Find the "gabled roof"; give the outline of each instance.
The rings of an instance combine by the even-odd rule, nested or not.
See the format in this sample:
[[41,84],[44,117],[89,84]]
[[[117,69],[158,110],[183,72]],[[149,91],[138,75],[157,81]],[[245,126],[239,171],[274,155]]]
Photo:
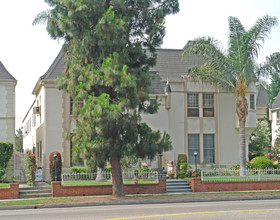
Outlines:
[[263,107],[267,108],[268,106],[268,99],[267,90],[262,86],[264,85],[259,84],[261,85],[257,85],[257,91],[256,106],[259,107]]
[[274,101],[272,104],[271,110],[272,108],[272,110],[280,108],[280,90]]
[[44,81],[53,81],[59,76],[63,73],[65,67],[65,63],[64,54],[61,50],[53,62],[50,67],[45,74],[40,77],[41,80]]
[[[151,94],[164,94],[164,85],[161,81],[167,81],[168,78],[171,81],[182,81],[181,76],[186,74],[187,67],[188,68],[196,65],[200,65],[204,63],[201,59],[193,56],[186,56],[182,58],[182,54],[183,50],[169,49],[157,49],[157,62],[154,67],[150,68],[150,72],[153,78],[151,85]],[[52,82],[59,76],[63,73],[65,66],[64,53],[61,51],[55,59],[46,73],[40,77],[32,93],[32,94],[36,94],[39,90],[41,82]]]
[[205,63],[203,60],[197,57],[189,55],[182,57],[182,54],[183,50],[169,49],[157,49],[157,62],[155,66],[151,68],[150,67],[150,71],[154,71],[159,73],[159,74],[163,80],[163,81],[167,81],[167,79],[171,81],[182,81],[181,75],[186,75],[187,68],[189,68],[197,65],[201,65]]
[[0,80],[11,81],[16,81],[16,79],[10,74],[0,60]]

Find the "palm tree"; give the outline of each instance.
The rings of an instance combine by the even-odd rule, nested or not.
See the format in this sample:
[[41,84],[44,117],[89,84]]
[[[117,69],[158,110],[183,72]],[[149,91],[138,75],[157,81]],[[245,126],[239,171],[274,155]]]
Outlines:
[[235,92],[235,98],[236,112],[238,117],[239,125],[240,162],[240,176],[246,176],[246,168],[245,164],[246,160],[246,155],[245,151],[246,147],[245,138],[245,127],[248,110],[248,103],[246,99],[246,95],[249,84],[256,75],[257,66],[255,61],[265,39],[268,35],[273,27],[277,25],[277,18],[266,15],[258,20],[247,32],[237,17],[228,17],[229,27],[229,43],[227,52],[223,52],[219,46],[219,42],[209,37],[198,38],[189,42],[184,50],[183,55],[188,54],[198,56],[205,60],[205,64],[201,66],[196,66],[187,70],[188,76],[192,79],[200,79],[216,85],[220,88]]

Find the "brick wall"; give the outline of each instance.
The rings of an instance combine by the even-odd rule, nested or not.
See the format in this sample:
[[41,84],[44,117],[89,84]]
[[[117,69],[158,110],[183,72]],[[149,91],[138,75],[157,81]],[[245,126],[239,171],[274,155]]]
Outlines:
[[[112,186],[110,185],[102,185],[80,186],[63,186],[62,187],[61,182],[52,182],[52,193],[53,197],[58,197],[77,196],[81,196],[102,195],[111,195],[112,193]],[[152,184],[125,184],[124,186],[124,190],[125,194],[152,194],[165,193],[166,191],[166,180],[164,179],[160,179],[158,183]]]
[[189,182],[193,192],[208,192],[229,191],[239,191],[260,190],[280,190],[280,181],[248,181],[220,182],[201,182],[201,179],[197,178],[198,179],[192,178]]
[[19,198],[19,183],[10,183],[10,187],[8,188],[0,188],[0,199],[15,199]]

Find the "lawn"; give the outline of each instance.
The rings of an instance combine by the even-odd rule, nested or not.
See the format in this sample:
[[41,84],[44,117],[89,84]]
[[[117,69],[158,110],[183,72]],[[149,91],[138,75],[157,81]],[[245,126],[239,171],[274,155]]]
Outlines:
[[259,175],[261,176],[255,175],[248,175],[245,177],[236,176],[232,176],[228,175],[229,176],[207,176],[203,177],[203,182],[216,182],[221,181],[219,182],[232,181],[265,181],[276,180],[280,180],[280,175],[274,174],[269,174],[265,175]]
[[9,183],[0,183],[0,188],[9,188],[10,187]]

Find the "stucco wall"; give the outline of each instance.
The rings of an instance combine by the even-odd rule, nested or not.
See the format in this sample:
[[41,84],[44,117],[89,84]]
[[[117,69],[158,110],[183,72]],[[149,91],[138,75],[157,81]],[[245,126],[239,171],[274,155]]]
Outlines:
[[[64,134],[64,131],[62,127],[63,118],[62,117],[63,110],[62,109],[62,92],[55,88],[51,87],[52,88],[46,88],[45,95],[45,136],[46,136],[44,149],[45,151],[45,158],[44,165],[47,169],[49,161],[48,163],[49,154],[52,152],[57,151],[61,153],[62,156],[63,154],[63,150],[62,146]],[[61,160],[64,160],[63,156]]]
[[271,127],[272,131],[272,144],[274,147],[274,143],[276,139],[277,135],[276,131],[277,131],[278,128],[279,130],[280,125],[277,125],[277,111],[280,111],[280,109],[277,110],[276,108],[276,110],[272,112],[272,123]]
[[9,82],[0,82],[0,142],[9,142],[15,145],[15,83]]
[[219,93],[218,96],[218,115],[219,113],[218,122],[218,127],[219,133],[218,137],[219,147],[219,160],[221,165],[234,164],[239,164],[239,138],[238,129],[236,129],[234,125],[235,123],[235,98],[233,93]]

